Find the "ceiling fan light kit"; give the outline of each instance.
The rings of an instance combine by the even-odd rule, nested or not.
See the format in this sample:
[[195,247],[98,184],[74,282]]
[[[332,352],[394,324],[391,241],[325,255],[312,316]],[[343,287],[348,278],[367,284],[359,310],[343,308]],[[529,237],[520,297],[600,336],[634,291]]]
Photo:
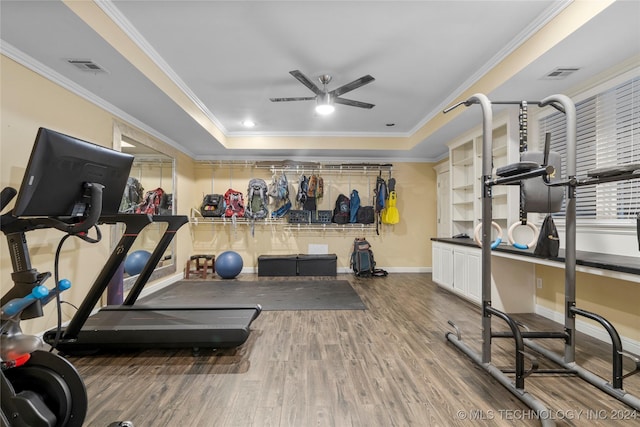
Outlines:
[[331,104],[324,104],[318,103],[315,109],[316,113],[320,115],[327,115],[332,114],[335,110],[335,106]]
[[335,111],[335,107],[332,101],[331,96],[329,93],[326,92],[321,95],[318,95],[317,100],[317,104],[315,108],[316,113],[320,115],[329,115]]
[[273,102],[282,102],[297,101],[316,100],[317,104],[315,110],[318,115],[327,115],[333,113],[335,109],[335,103],[350,106],[368,109],[374,108],[374,104],[342,98],[340,96],[345,93],[349,92],[367,84],[375,80],[372,76],[368,75],[362,77],[331,91],[327,91],[327,86],[333,77],[327,74],[321,75],[318,79],[323,87],[321,89],[299,70],[294,70],[289,72],[293,76],[310,90],[315,93],[316,97],[299,97],[277,98],[269,98]]

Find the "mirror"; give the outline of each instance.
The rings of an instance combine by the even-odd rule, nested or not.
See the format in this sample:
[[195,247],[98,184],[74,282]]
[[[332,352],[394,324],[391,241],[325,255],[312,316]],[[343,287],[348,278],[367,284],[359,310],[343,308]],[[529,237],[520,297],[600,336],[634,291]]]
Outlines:
[[[137,130],[117,122],[114,127],[114,148],[134,156],[134,160],[120,210],[123,213],[145,213],[165,215],[171,215],[175,213],[174,203],[175,197],[175,158],[157,150],[163,144]],[[130,250],[125,262],[124,287],[125,292],[132,287],[140,270],[144,264],[146,253],[152,253],[167,228],[167,223],[158,222],[148,225],[138,236]],[[159,262],[149,282],[176,272],[175,257],[175,242],[172,242]],[[115,226],[112,238],[113,247],[120,238],[124,230],[124,225]]]

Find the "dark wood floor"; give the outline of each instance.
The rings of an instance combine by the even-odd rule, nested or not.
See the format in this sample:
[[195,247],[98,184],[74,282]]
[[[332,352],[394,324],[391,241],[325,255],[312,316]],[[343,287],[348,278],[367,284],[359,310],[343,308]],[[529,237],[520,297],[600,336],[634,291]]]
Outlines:
[[[85,378],[90,402],[86,425],[103,427],[115,420],[130,420],[138,427],[173,426],[296,426],[463,426],[538,425],[533,413],[520,401],[445,339],[449,319],[454,320],[462,330],[465,341],[480,351],[480,309],[433,285],[430,274],[390,274],[387,278],[359,279],[344,274],[369,308],[365,311],[266,311],[254,322],[249,340],[241,348],[216,352],[209,350],[194,357],[189,350],[149,350],[135,353],[102,355],[70,359]],[[617,421],[616,416],[635,416],[630,408],[578,378],[557,375],[529,377],[526,384],[527,390],[551,409],[558,425],[572,426],[605,425],[640,425],[640,412],[635,420]],[[580,335],[577,362],[609,379],[608,345]],[[497,339],[492,360],[498,365],[509,365],[510,343]],[[520,317],[535,329],[549,326],[550,322],[537,316],[528,315]],[[625,380],[626,390],[640,397],[640,374]],[[259,280],[253,276],[243,276],[241,280]],[[494,329],[501,329],[500,321],[494,320]]]

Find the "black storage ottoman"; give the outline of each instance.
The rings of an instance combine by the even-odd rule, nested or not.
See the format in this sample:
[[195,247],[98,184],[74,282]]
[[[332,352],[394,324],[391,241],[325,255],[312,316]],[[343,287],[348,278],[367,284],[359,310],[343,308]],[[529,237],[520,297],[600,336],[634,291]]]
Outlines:
[[298,276],[337,276],[337,256],[334,254],[299,254],[297,257]]
[[258,258],[258,276],[297,276],[297,255],[260,255]]

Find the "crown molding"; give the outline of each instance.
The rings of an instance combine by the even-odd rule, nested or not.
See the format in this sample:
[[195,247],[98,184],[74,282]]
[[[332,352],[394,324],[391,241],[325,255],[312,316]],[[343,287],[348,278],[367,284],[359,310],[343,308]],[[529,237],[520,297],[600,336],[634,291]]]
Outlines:
[[111,0],[96,1],[96,5],[131,39],[156,65],[190,100],[193,104],[197,106],[204,115],[226,136],[231,136],[223,125],[162,57],[122,13]]
[[545,26],[574,1],[572,0],[554,1],[537,19],[533,21],[488,61],[458,87],[440,104],[433,110],[409,132],[409,134],[414,134],[443,111],[448,106],[462,93],[469,88],[500,63]]
[[126,122],[134,126],[192,158],[195,155],[176,142],[122,110],[91,92],[57,72],[31,57],[4,40],[0,40],[0,53],[39,75],[95,105],[111,114],[117,118]]

